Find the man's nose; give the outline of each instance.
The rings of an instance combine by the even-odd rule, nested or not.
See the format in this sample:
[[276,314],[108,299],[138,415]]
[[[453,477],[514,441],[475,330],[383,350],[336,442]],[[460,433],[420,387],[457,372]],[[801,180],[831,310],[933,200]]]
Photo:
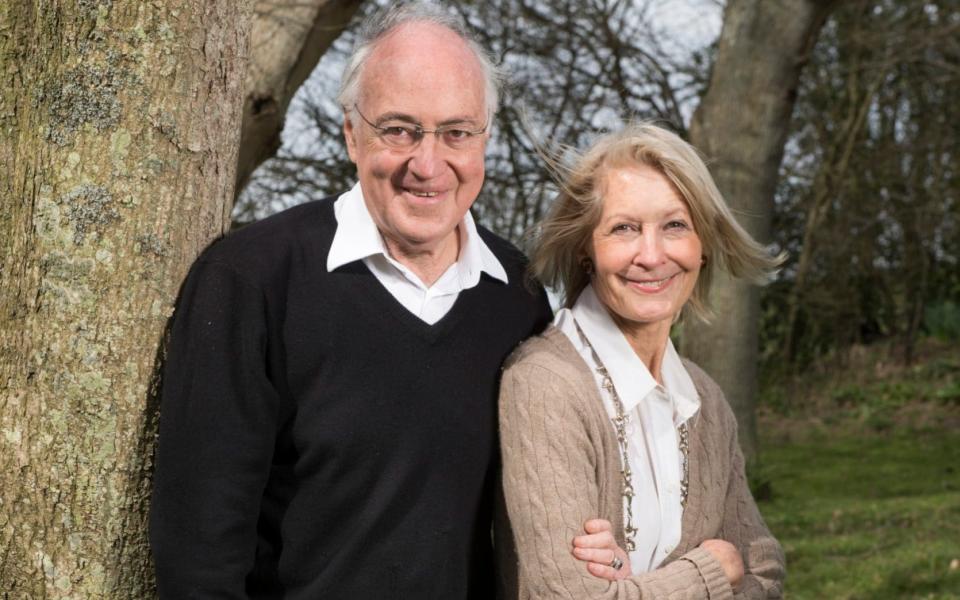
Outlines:
[[421,179],[429,179],[434,177],[441,172],[443,162],[441,156],[442,150],[441,143],[436,133],[424,133],[422,138],[412,152],[407,166],[412,174]]

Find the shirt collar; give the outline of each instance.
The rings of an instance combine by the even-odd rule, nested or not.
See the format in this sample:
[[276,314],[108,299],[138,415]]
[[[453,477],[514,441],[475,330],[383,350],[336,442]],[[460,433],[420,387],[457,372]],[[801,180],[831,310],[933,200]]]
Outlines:
[[[609,374],[626,412],[630,412],[659,385],[635,352],[595,293],[592,285],[588,285],[580,295],[572,308],[571,313]],[[694,385],[669,337],[661,368],[663,387],[674,406],[675,424],[682,423],[698,411],[700,404],[699,396]]]
[[461,233],[461,251],[458,261],[460,265],[459,273],[463,289],[471,288],[478,283],[481,272],[485,272],[492,277],[504,283],[508,283],[508,277],[502,265],[480,236],[471,213],[467,211],[459,229]]
[[[368,209],[359,182],[352,189],[338,197],[334,206],[337,226],[327,258],[327,270],[332,271],[346,264],[376,255],[382,255],[393,262],[380,233]],[[502,265],[480,236],[469,210],[458,228],[461,248],[457,263],[461,287],[465,289],[475,286],[479,281],[481,271],[504,283],[508,283],[508,277]]]
[[664,386],[675,403],[675,423],[678,425],[693,416],[700,409],[700,398],[694,383],[683,363],[671,340],[668,338],[667,345],[661,368],[661,374]]
[[365,204],[359,182],[354,187],[339,197],[334,205],[337,226],[327,258],[327,270],[332,271],[346,264],[378,254],[389,256],[382,238]]

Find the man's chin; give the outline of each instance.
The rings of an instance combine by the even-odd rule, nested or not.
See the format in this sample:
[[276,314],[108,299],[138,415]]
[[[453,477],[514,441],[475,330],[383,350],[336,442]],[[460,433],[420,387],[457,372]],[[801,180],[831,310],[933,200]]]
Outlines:
[[393,242],[408,251],[429,251],[442,245],[456,235],[457,229],[457,224],[448,224],[446,220],[442,221],[420,218],[405,219],[404,226],[394,230],[393,235],[389,236]]

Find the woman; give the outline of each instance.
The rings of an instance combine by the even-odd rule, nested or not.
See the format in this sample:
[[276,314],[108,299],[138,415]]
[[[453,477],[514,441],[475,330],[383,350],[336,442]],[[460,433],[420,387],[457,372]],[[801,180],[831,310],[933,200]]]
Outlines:
[[650,124],[637,124],[598,140],[563,176],[562,190],[540,231],[531,262],[532,272],[546,284],[564,290],[564,306],[547,332],[524,343],[507,362],[501,386],[500,409],[504,494],[516,552],[502,551],[505,571],[519,567],[509,585],[522,598],[779,598],[785,569],[782,550],[764,524],[748,488],[733,415],[718,386],[696,365],[679,357],[669,338],[671,326],[685,311],[706,319],[709,282],[718,268],[760,282],[779,264],[736,223],[696,151],[674,134]]

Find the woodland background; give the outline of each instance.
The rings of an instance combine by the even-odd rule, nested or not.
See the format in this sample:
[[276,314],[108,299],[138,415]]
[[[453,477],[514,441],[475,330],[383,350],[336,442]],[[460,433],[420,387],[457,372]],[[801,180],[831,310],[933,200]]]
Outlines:
[[[489,145],[485,188],[473,210],[481,222],[518,242],[548,208],[555,189],[533,150],[536,142],[582,146],[628,117],[656,119],[700,146],[728,200],[750,231],[790,257],[776,280],[759,291],[720,281],[715,325],[676,332],[683,348],[720,380],[738,414],[752,484],[769,524],[787,550],[789,598],[959,598],[960,588],[960,158],[960,0],[684,1],[683,21],[664,24],[673,3],[652,0],[494,0],[450,3],[475,29],[512,76]],[[227,2],[81,0],[60,5],[38,0],[0,6],[0,246],[0,598],[142,598],[154,594],[145,531],[165,329],[180,282],[196,254],[223,232],[296,203],[344,191],[356,177],[343,145],[334,93],[356,21],[386,2],[287,1]]]

